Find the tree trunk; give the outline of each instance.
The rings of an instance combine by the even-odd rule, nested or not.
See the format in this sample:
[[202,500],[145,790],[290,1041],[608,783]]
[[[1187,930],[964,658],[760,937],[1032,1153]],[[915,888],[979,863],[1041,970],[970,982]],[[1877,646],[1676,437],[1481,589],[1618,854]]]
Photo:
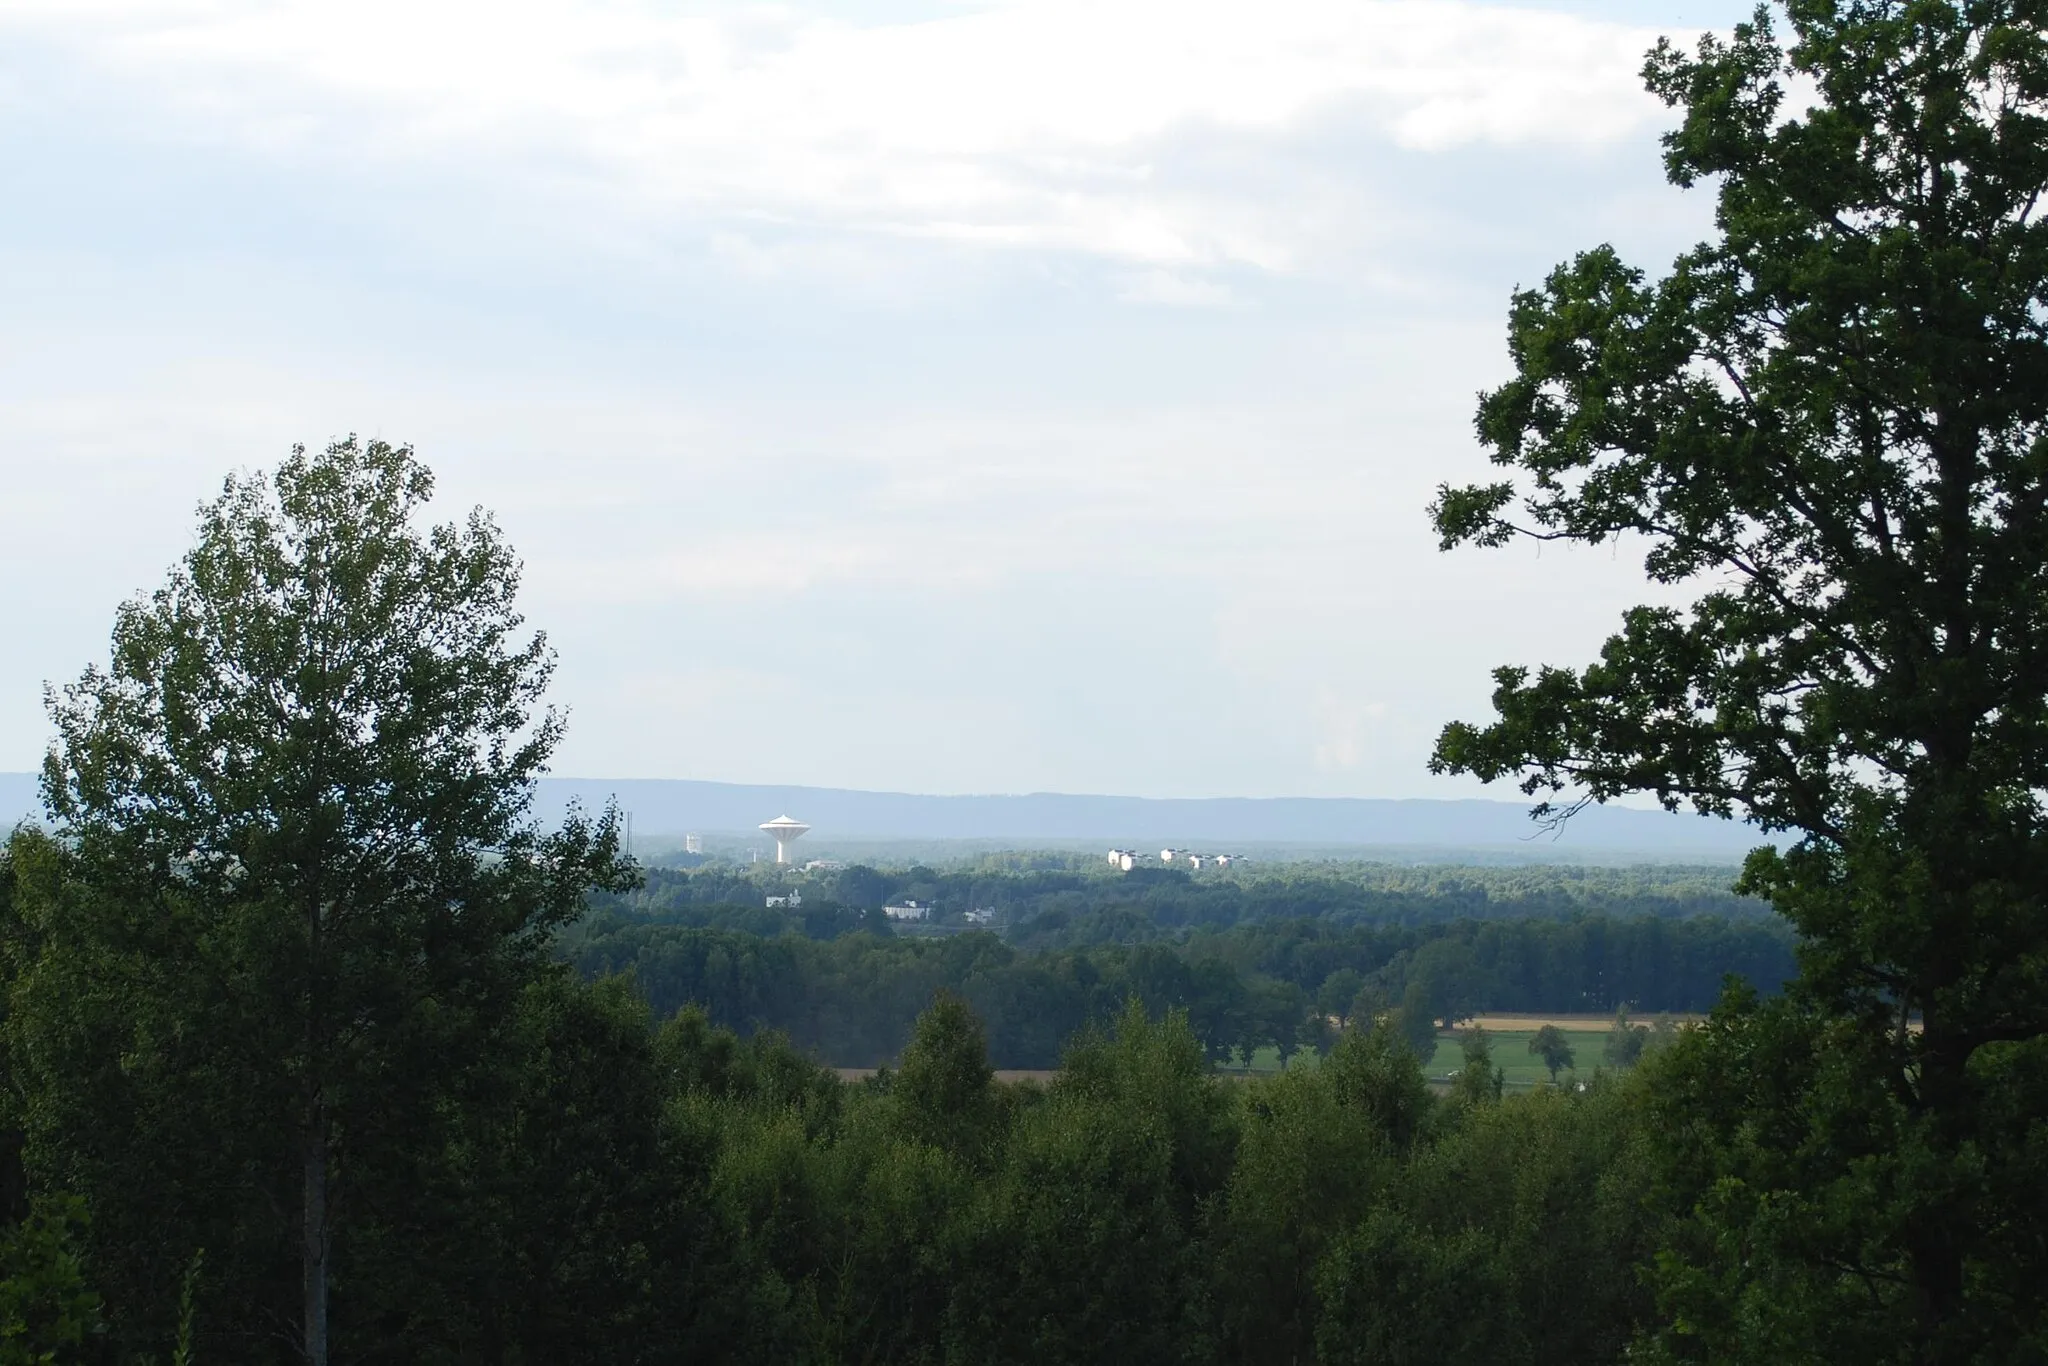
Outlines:
[[318,1100],[308,1103],[302,1146],[303,1200],[302,1255],[304,1303],[303,1347],[306,1366],[328,1366],[328,1261],[329,1247],[328,1204],[328,1141],[324,1108]]

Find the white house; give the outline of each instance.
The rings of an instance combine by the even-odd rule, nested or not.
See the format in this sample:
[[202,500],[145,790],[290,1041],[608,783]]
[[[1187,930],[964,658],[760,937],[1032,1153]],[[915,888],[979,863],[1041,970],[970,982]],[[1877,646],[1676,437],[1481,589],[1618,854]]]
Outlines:
[[785,896],[768,896],[765,903],[767,908],[785,908],[796,909],[801,907],[802,901],[800,890],[794,889]]
[[901,904],[883,906],[885,915],[892,920],[909,921],[925,921],[931,919],[932,905],[911,899]]
[[996,913],[995,908],[973,908],[966,911],[963,917],[968,924],[985,925],[993,923]]

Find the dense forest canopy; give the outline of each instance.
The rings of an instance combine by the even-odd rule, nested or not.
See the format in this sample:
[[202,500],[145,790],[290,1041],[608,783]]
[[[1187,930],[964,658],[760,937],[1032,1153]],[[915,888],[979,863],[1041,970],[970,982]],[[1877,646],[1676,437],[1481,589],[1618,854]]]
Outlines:
[[[1763,905],[1727,892],[1732,870],[1638,868],[1521,870],[1371,867],[1271,871],[1243,879],[1196,879],[1170,867],[1123,874],[851,869],[812,873],[712,866],[691,871],[650,870],[640,889],[592,897],[593,910],[561,937],[561,952],[587,976],[626,973],[660,1016],[696,1004],[716,1023],[746,1033],[777,1029],[815,1056],[841,1066],[892,1062],[909,1038],[913,1019],[937,990],[955,992],[978,1012],[997,1067],[1051,1068],[1076,1032],[1114,1019],[1131,998],[1155,1013],[1182,1009],[1210,1058],[1327,1048],[1344,1021],[1394,1006],[1440,1026],[1483,1012],[1697,1012],[1711,1008],[1731,975],[1771,992],[1794,972],[1791,931]],[[939,908],[937,923],[892,927],[880,906],[911,899]],[[993,932],[962,923],[963,911],[994,908],[1003,921]],[[792,887],[807,893],[797,909],[764,904]]]
[[1057,861],[1074,866],[1018,868],[1037,859],[989,854],[950,865],[865,866],[806,871],[776,866],[703,862],[692,868],[648,866],[640,888],[592,898],[593,907],[632,918],[676,919],[694,905],[764,906],[767,897],[797,892],[820,930],[844,918],[910,900],[933,906],[938,923],[961,924],[968,909],[992,909],[1007,929],[1031,932],[1036,942],[1077,942],[1072,935],[1128,938],[1277,918],[1416,924],[1449,919],[1602,914],[1617,916],[1771,918],[1769,903],[1735,893],[1736,867],[1651,865],[1586,866],[1574,865],[1479,866],[1319,862],[1255,865],[1247,871],[1189,870],[1169,864],[1118,872],[1097,859]]

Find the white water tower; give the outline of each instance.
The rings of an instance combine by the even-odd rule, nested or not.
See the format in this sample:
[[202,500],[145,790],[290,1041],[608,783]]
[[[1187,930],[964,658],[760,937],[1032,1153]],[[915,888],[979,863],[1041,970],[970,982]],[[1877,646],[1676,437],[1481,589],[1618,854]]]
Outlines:
[[789,846],[812,828],[804,823],[783,815],[772,821],[761,824],[758,828],[776,839],[777,849],[776,863],[789,864]]

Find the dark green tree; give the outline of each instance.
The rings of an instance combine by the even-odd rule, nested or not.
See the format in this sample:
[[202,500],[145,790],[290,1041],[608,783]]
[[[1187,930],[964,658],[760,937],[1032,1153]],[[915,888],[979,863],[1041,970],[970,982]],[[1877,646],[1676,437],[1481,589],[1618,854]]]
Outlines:
[[1389,1000],[1383,988],[1372,982],[1361,987],[1352,1000],[1346,1019],[1349,1028],[1371,1030],[1396,1009]]
[[1608,1065],[1618,1068],[1632,1068],[1641,1057],[1650,1037],[1650,1028],[1630,1022],[1625,1007],[1618,1010],[1604,1046],[1604,1059]]
[[1500,1101],[1504,1088],[1504,1073],[1493,1063],[1489,1036],[1483,1028],[1475,1025],[1462,1033],[1460,1040],[1462,1061],[1454,1089],[1454,1094],[1471,1104],[1482,1104]]
[[[1329,972],[1316,992],[1315,1008],[1340,1028],[1353,1024],[1353,1011],[1366,984],[1364,977],[1356,968],[1342,967]],[[1371,1020],[1365,1022],[1369,1027]]]
[[1346,1032],[1318,1070],[1326,1075],[1339,1104],[1360,1109],[1396,1151],[1413,1144],[1431,1111],[1433,1101],[1418,1057],[1394,1029],[1382,1024],[1369,1030],[1355,1029]]
[[1092,1034],[1074,1045],[1045,1101],[1019,1114],[962,1275],[956,1306],[957,1360],[1003,1362],[1182,1362],[1201,1359],[1207,1309],[1199,1233],[1230,1177],[1237,1135],[1228,1113],[1232,1097],[1209,1076],[1203,1048],[1180,1011],[1153,1022],[1134,998],[1117,1022],[1113,1035]]
[[915,1022],[912,1039],[893,1082],[892,1093],[900,1108],[905,1127],[914,1138],[963,1156],[978,1157],[989,1136],[995,1114],[991,1072],[982,1023],[963,999],[951,991],[940,991]]
[[1318,1302],[1314,1270],[1331,1245],[1366,1213],[1400,1174],[1397,1151],[1370,1108],[1340,1094],[1333,1068],[1299,1069],[1241,1084],[1245,1102],[1243,1135],[1224,1200],[1212,1225],[1213,1290],[1217,1306],[1218,1360],[1284,1366],[1313,1359]]
[[1390,1019],[1419,1061],[1427,1066],[1434,1057],[1438,1036],[1437,1002],[1432,999],[1428,984],[1419,980],[1412,980],[1405,989],[1400,1007],[1390,1013]]
[[1337,1366],[1376,1366],[1501,1360],[1512,1322],[1486,1232],[1471,1226],[1440,1236],[1395,1208],[1375,1209],[1333,1249],[1318,1268],[1319,1293],[1325,1309],[1318,1326],[1315,1360]]
[[1464,938],[1442,937],[1430,940],[1416,951],[1409,969],[1410,984],[1421,988],[1419,998],[1428,1014],[1444,1029],[1452,1028],[1482,1005],[1485,992],[1481,974],[1471,943]]
[[0,1221],[0,1366],[45,1366],[49,1363],[81,1359],[88,1340],[99,1328],[99,1296],[87,1285],[76,1247],[78,1228],[86,1221],[82,1204],[74,1198],[50,1198],[37,1202],[17,1220],[11,1210]]
[[1575,1053],[1562,1031],[1552,1024],[1545,1024],[1538,1029],[1527,1044],[1529,1054],[1540,1058],[1549,1072],[1554,1085],[1560,1071],[1575,1067]]
[[[97,1075],[31,1074],[29,1157],[53,1169],[144,1172],[121,1154],[153,1147],[161,1164],[121,1189],[128,1235],[170,1245],[183,1229],[135,1227],[156,1209],[240,1208],[232,1242],[253,1260],[300,1264],[296,1313],[263,1288],[238,1310],[252,1335],[274,1338],[284,1324],[305,1362],[328,1362],[330,1285],[350,1279],[349,1218],[401,1217],[402,1200],[372,1214],[379,1166],[420,1140],[439,1090],[545,963],[550,932],[578,912],[585,888],[626,882],[612,815],[545,833],[530,818],[532,786],[563,731],[560,717],[540,708],[552,657],[514,609],[519,566],[485,513],[429,529],[415,524],[433,480],[408,449],[350,438],[315,454],[296,448],[272,475],[235,476],[201,515],[195,544],[162,588],[119,609],[109,663],[50,697],[58,735],[44,771],[44,797],[62,843],[65,888],[45,879],[41,953],[17,983],[9,1019],[13,1058],[97,1068]],[[114,1098],[97,1134],[54,1121],[83,1096]],[[103,1031],[95,1054],[74,1051],[80,1019]],[[179,1126],[144,1132],[132,1121],[149,1114]]]
[[1699,1204],[1693,1235],[1664,1264],[1684,1298],[1663,1346],[1700,1359],[1990,1361],[2033,1355],[2044,1329],[2043,1171],[2037,1144],[2048,1027],[2048,573],[2048,44],[2039,0],[1791,0],[1781,43],[1768,14],[1690,52],[1660,44],[1645,69],[1650,88],[1681,114],[1664,147],[1672,181],[1714,188],[1717,232],[1655,281],[1600,247],[1513,299],[1509,329],[1515,377],[1480,401],[1478,434],[1511,479],[1442,492],[1432,511],[1444,544],[1502,545],[1515,537],[1646,546],[1647,573],[1683,604],[1636,607],[1590,666],[1499,669],[1495,722],[1446,728],[1433,766],[1489,779],[1520,774],[1525,790],[1570,803],[1640,793],[1785,835],[1750,858],[1740,887],[1770,899],[1801,933],[1801,975],[1783,1002],[1741,1004],[1679,1053],[1670,1085],[1704,1107],[1670,1113],[1674,1190]]
[[[1250,1010],[1261,1022],[1261,1031],[1265,1040],[1275,1046],[1282,1069],[1301,1046],[1307,1028],[1308,1004],[1305,993],[1291,982],[1262,976],[1253,981],[1249,995]],[[1247,1053],[1247,1066],[1252,1060]]]

